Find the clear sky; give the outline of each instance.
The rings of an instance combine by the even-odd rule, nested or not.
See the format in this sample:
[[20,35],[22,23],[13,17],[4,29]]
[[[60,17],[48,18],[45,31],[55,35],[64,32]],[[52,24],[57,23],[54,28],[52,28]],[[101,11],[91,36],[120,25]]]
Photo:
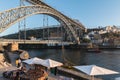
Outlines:
[[[115,25],[120,26],[120,0],[42,0],[52,6],[54,8],[71,18],[73,19],[77,19],[87,28],[91,28],[101,26]],[[43,15],[34,15],[30,17],[29,16],[26,20],[27,22],[27,28],[36,27],[42,26],[42,23]],[[0,3],[0,12],[5,11],[3,10],[7,10],[11,8],[15,8],[15,7],[19,6],[19,0],[1,0]],[[9,31],[9,33],[13,33],[13,29],[15,32],[19,29],[17,27],[18,25],[17,23],[10,28],[1,34],[0,35],[3,35],[8,33]],[[58,24],[60,24],[57,21],[52,18],[49,18],[49,25]]]

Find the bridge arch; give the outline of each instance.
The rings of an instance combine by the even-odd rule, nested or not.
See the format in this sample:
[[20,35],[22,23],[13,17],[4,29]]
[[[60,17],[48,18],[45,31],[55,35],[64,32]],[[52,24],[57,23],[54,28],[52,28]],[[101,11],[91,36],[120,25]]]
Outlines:
[[23,19],[29,16],[31,16],[37,14],[45,14],[51,16],[61,23],[61,22],[65,25],[64,27],[69,35],[69,37],[70,37],[72,41],[74,41],[78,42],[77,34],[76,33],[73,27],[72,26],[72,25],[68,19],[67,19],[62,15],[60,13],[49,7],[41,5],[35,5],[31,6],[24,6],[15,8],[5,11],[1,13],[0,14],[0,32],[2,32],[6,29],[10,27],[10,26]]

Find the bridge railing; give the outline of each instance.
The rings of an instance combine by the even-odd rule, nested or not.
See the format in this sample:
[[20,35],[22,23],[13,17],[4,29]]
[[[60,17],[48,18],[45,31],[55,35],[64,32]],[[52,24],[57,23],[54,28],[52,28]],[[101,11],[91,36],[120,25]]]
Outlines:
[[23,44],[21,43],[32,44],[53,44],[66,45],[73,44],[73,42],[66,42],[55,40],[25,40],[11,39],[0,39],[0,43],[9,43],[7,44],[12,43],[16,43],[21,44],[19,43]]

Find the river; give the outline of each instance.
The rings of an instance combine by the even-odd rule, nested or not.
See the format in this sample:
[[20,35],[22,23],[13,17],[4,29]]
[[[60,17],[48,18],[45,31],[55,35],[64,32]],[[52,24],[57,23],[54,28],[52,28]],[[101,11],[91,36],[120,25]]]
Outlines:
[[[108,50],[103,50],[99,53],[95,53],[87,52],[79,50],[67,49],[62,50],[60,49],[27,49],[28,53],[29,51],[30,57],[38,57],[44,59],[48,59],[48,58],[56,60],[62,62],[67,62],[74,65],[89,65],[94,64],[98,66],[113,70],[120,72],[120,50],[116,49],[111,50],[110,48],[110,50],[106,49]],[[117,74],[113,75],[105,75],[97,76],[95,77],[103,78],[105,80],[113,80],[117,77],[120,77],[120,75],[119,74],[115,75]]]

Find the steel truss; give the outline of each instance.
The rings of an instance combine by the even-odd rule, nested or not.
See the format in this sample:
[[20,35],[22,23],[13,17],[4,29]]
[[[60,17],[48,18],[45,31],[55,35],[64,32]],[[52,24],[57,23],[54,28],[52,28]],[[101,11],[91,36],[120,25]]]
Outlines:
[[69,33],[69,37],[71,41],[75,41],[75,42],[79,43],[79,39],[78,39],[79,37],[76,31],[76,28],[78,28],[82,31],[85,30],[85,27],[81,24],[76,23],[76,22],[69,18],[63,15],[63,14],[52,8],[47,5],[42,4],[40,5],[24,6],[19,7],[8,10],[0,13],[0,32],[2,32],[8,28],[12,25],[21,20],[29,16],[31,16],[37,14],[45,14],[51,16],[61,23],[64,24],[64,27],[67,32],[68,35]]

